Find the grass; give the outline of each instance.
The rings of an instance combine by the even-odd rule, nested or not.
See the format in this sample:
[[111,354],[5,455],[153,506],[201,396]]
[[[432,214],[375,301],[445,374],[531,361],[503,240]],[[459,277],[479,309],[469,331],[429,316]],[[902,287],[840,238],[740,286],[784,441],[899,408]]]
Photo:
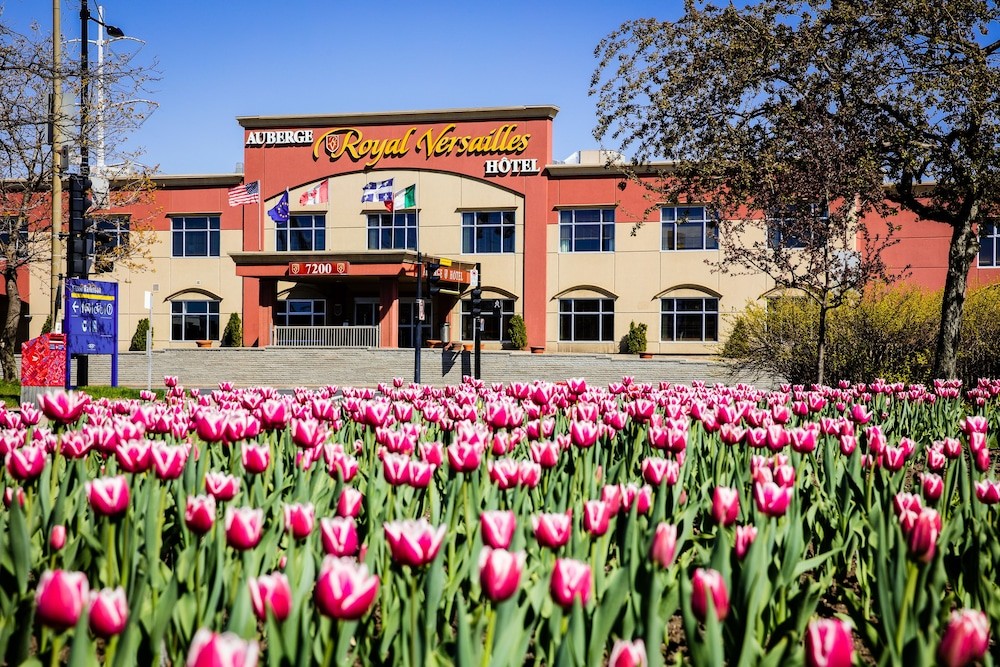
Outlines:
[[[127,399],[140,397],[140,389],[128,387],[114,387],[102,385],[80,387],[75,390],[84,392],[93,398],[122,398]],[[21,385],[16,382],[4,381],[0,380],[0,400],[10,407],[19,406],[21,401]],[[163,398],[163,390],[155,391],[157,398]]]

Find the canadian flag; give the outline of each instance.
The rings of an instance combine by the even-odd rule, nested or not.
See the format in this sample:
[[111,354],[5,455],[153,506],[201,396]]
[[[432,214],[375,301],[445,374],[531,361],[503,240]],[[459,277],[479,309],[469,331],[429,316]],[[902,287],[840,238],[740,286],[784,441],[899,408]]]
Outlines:
[[300,197],[299,204],[305,206],[328,203],[328,180],[324,179],[321,183],[303,193]]

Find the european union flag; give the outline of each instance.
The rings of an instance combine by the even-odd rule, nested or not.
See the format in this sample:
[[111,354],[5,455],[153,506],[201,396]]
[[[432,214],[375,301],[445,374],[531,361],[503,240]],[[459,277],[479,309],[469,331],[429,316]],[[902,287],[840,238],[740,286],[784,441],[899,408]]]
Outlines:
[[268,210],[268,214],[271,219],[276,222],[288,222],[289,218],[289,197],[287,189],[280,198],[275,206]]

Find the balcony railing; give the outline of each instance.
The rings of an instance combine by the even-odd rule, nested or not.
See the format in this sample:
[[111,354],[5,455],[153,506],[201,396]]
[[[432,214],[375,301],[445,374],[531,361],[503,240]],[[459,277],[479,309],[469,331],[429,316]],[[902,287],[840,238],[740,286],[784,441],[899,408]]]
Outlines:
[[271,347],[378,347],[380,343],[379,326],[273,326],[271,333]]

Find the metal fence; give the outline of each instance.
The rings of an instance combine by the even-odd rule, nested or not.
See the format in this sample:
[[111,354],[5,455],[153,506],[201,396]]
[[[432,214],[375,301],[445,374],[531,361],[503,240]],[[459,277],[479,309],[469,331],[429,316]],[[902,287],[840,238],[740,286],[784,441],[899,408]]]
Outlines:
[[378,348],[380,343],[379,325],[372,326],[273,326],[271,333],[271,346],[278,347],[339,347]]

